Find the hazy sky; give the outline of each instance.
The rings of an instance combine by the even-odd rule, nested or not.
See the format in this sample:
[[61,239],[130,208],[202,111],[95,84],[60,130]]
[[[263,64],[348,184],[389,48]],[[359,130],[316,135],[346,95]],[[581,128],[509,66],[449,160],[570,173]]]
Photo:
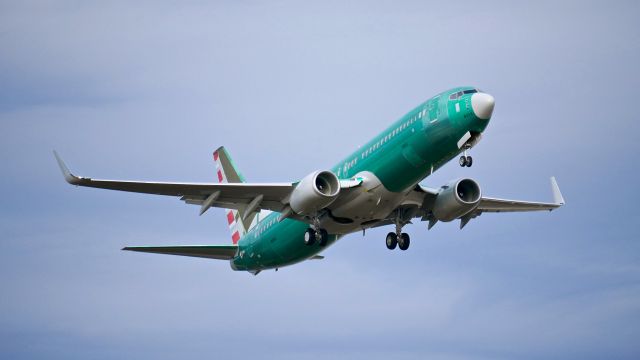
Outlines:
[[[248,357],[287,359],[603,359],[636,359],[640,357],[640,273],[638,137],[640,126],[637,118],[640,53],[639,2],[531,2],[455,1],[300,2],[292,1],[164,2],[0,1],[0,355],[1,359],[210,359]],[[474,167],[461,169],[454,161],[423,182],[435,187],[461,175],[476,178],[486,195],[544,201],[552,199],[547,178],[555,174],[568,204],[559,211],[527,214],[484,214],[459,231],[457,223],[439,223],[430,231],[419,220],[405,228],[413,240],[409,251],[388,251],[383,243],[387,228],[350,235],[325,251],[326,259],[254,275],[231,271],[227,262],[122,252],[123,245],[205,244],[230,242],[223,211],[216,208],[199,218],[198,209],[171,198],[70,187],[63,181],[50,150],[57,149],[76,174],[101,178],[177,181],[215,181],[211,151],[225,144],[248,181],[291,181],[335,163],[420,102],[443,90],[460,85],[475,85],[496,97],[496,111],[482,141],[473,151]]]

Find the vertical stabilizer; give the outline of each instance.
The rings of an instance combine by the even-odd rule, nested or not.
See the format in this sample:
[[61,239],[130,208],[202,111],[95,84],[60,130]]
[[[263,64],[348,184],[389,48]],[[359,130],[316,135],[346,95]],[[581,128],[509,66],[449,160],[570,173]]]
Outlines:
[[[238,183],[245,182],[245,180],[241,173],[237,170],[230,156],[224,147],[219,147],[213,154],[213,159],[216,165],[216,179],[221,183]],[[245,215],[246,207],[237,210],[233,209],[226,209],[226,219],[230,230],[233,243],[236,244],[240,238],[246,234],[249,230],[256,217],[256,213],[255,212]]]

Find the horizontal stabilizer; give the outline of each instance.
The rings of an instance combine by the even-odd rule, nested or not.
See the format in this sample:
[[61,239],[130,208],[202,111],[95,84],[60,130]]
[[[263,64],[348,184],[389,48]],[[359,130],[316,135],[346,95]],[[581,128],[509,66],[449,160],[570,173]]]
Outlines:
[[237,252],[238,246],[236,245],[193,245],[191,246],[152,246],[130,247],[126,247],[121,250],[124,250],[142,252],[174,255],[196,257],[224,260],[229,260],[234,258]]

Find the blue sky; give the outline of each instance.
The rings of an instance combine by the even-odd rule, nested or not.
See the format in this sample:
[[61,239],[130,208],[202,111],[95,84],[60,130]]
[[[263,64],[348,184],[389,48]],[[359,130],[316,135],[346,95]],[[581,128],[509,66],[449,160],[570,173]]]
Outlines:
[[[481,359],[492,358],[637,359],[640,355],[640,247],[637,235],[639,127],[636,115],[640,57],[639,3],[635,2],[420,2],[253,2],[5,2],[0,2],[0,193],[0,357],[15,359],[214,358],[248,356],[284,359],[346,358],[351,359]],[[224,144],[249,181],[289,181],[332,165],[420,102],[444,89],[472,84],[496,96],[496,110],[482,142],[472,151],[474,167],[462,169],[452,162],[424,182],[436,187],[455,177],[469,176],[480,182],[486,195],[535,200],[551,199],[547,178],[555,174],[568,204],[557,212],[528,214],[485,214],[460,231],[457,223],[439,224],[430,231],[419,221],[406,228],[413,240],[409,252],[389,252],[384,245],[385,229],[350,235],[323,253],[327,258],[255,276],[231,271],[226,262],[121,252],[122,245],[227,243],[229,239],[222,210],[216,209],[199,218],[197,209],[176,199],[69,187],[63,182],[50,150],[57,149],[76,173],[91,177],[173,181],[214,181],[211,151]]]

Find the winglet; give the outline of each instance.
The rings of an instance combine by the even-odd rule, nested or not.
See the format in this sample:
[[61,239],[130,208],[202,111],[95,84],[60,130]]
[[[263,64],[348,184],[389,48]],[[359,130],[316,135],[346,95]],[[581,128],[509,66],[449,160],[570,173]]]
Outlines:
[[555,177],[551,177],[550,179],[552,190],[554,201],[555,204],[560,205],[560,206],[565,204],[565,201],[561,193]]
[[55,150],[54,149],[53,153],[66,181],[70,184],[76,184],[80,183],[81,178],[78,177],[72,174],[64,162]]

